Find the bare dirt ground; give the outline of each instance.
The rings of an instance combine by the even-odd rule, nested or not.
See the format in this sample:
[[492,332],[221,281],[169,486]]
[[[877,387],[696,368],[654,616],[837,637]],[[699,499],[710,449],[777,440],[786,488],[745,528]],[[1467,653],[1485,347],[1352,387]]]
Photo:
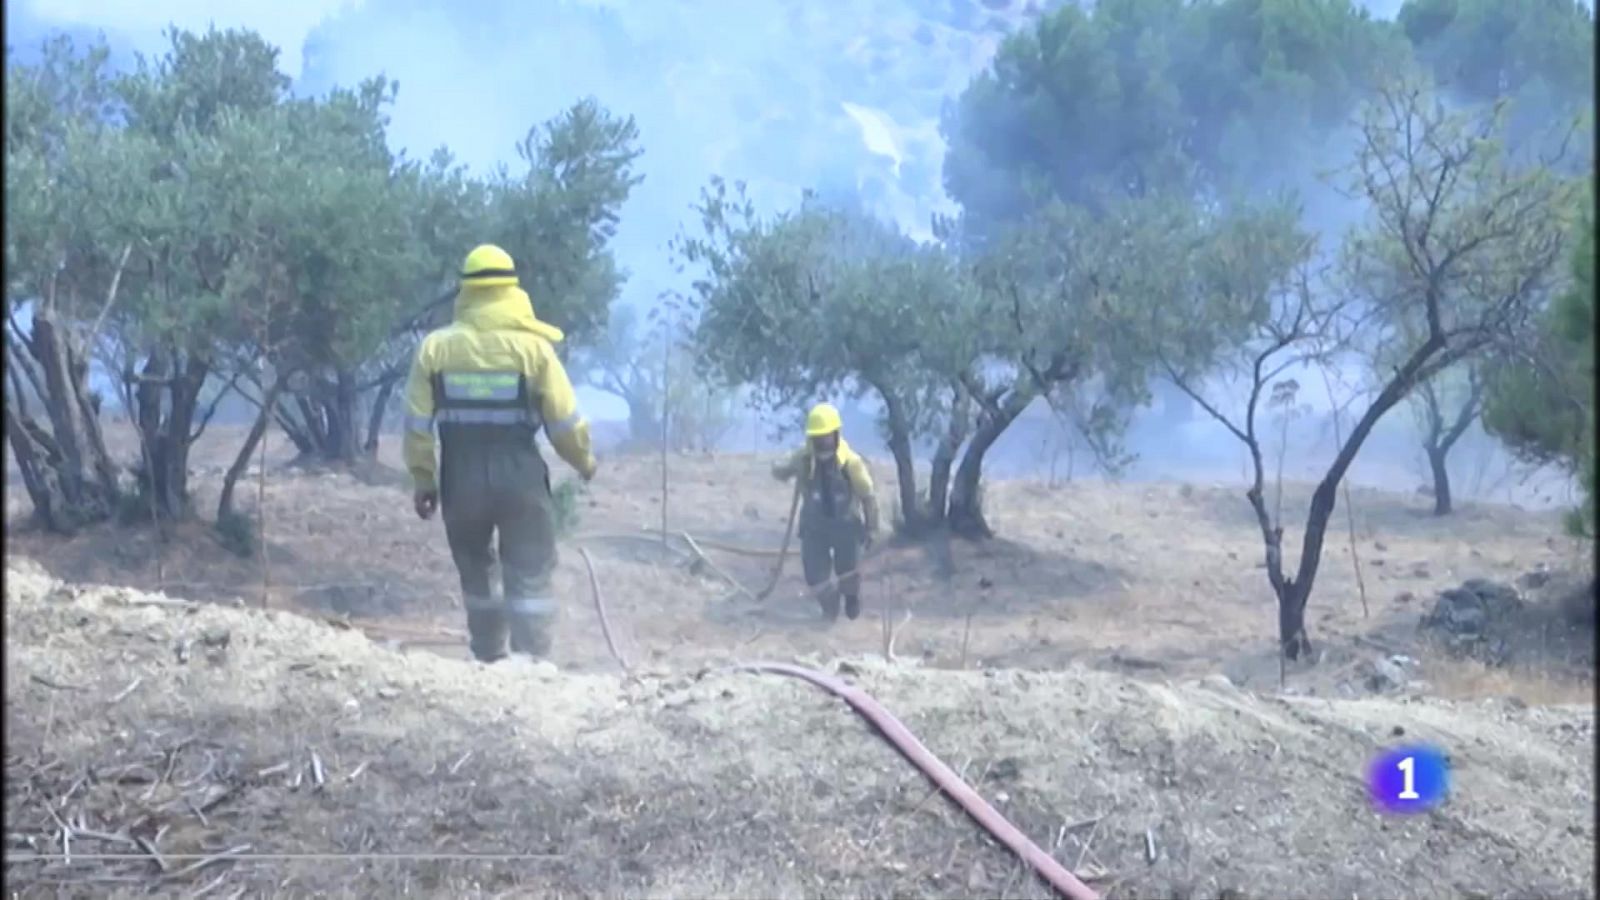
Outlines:
[[[11,862],[6,878],[22,895],[129,896],[147,889],[309,896],[1043,896],[1047,891],[941,798],[841,704],[796,681],[719,672],[651,671],[630,679],[522,664],[489,666],[391,650],[297,615],[206,605],[168,607],[130,590],[62,586],[29,562],[9,564],[6,585],[7,853],[59,851],[63,824],[76,832],[74,861]],[[1251,696],[1218,677],[1159,684],[1091,670],[947,672],[865,659],[840,667],[892,708],[937,753],[965,772],[1015,823],[1110,897],[1591,897],[1593,712],[1513,703]],[[1359,775],[1371,753],[1400,734],[1450,748],[1453,800],[1434,812],[1399,821],[1372,814]],[[441,859],[466,852],[521,858]],[[130,858],[98,861],[82,854],[111,852]]]
[[[1082,480],[1053,488],[1004,480],[990,485],[986,504],[1000,539],[980,545],[958,542],[880,547],[866,568],[862,619],[823,629],[791,555],[778,589],[764,604],[739,595],[708,567],[691,567],[682,541],[664,549],[644,536],[661,525],[661,474],[655,457],[610,458],[580,505],[576,540],[565,540],[556,582],[566,608],[554,660],[565,669],[614,671],[592,608],[578,545],[589,549],[629,658],[690,666],[740,657],[882,653],[884,613],[897,624],[895,651],[935,667],[991,665],[1050,670],[1075,662],[1163,676],[1224,672],[1245,688],[1278,688],[1274,605],[1262,570],[1259,533],[1240,489],[1208,484],[1115,484]],[[392,447],[365,473],[289,473],[284,442],[272,444],[265,487],[267,567],[224,550],[208,526],[192,526],[163,545],[152,531],[98,530],[66,542],[10,529],[7,551],[36,558],[58,577],[163,590],[188,597],[240,596],[254,605],[338,614],[387,625],[390,633],[462,628],[456,578],[439,521],[421,522],[411,513],[407,482]],[[1468,503],[1449,519],[1432,518],[1426,498],[1356,489],[1352,496],[1365,611],[1342,511],[1331,530],[1309,617],[1323,662],[1289,676],[1292,690],[1335,695],[1377,654],[1418,658],[1427,690],[1455,696],[1524,691],[1523,699],[1586,702],[1592,697],[1594,659],[1591,629],[1548,627],[1492,680],[1471,662],[1432,652],[1415,626],[1438,591],[1476,577],[1509,582],[1533,570],[1574,571],[1589,566],[1589,550],[1561,535],[1559,514]],[[706,541],[773,550],[780,545],[791,493],[767,474],[769,459],[753,456],[673,456],[669,461],[668,526]],[[217,427],[197,447],[196,504],[207,519],[239,436]],[[774,561],[705,547],[715,566],[755,591],[767,581]],[[1290,523],[1307,504],[1309,488],[1287,484],[1283,507]],[[895,495],[892,468],[879,461],[874,470],[887,505]],[[258,483],[240,487],[242,508],[253,515]],[[7,495],[13,522],[27,506],[17,489]],[[464,658],[463,640],[436,648]]]
[[[1210,484],[993,483],[987,501],[999,541],[885,547],[870,559],[863,619],[823,628],[790,560],[777,592],[762,604],[741,595],[685,549],[641,537],[662,522],[658,459],[611,458],[580,503],[577,536],[565,541],[556,583],[565,604],[553,668],[466,662],[454,574],[439,523],[417,521],[391,451],[363,474],[289,472],[273,446],[265,480],[266,564],[229,553],[204,525],[186,526],[164,543],[151,530],[97,529],[65,541],[7,528],[7,816],[39,851],[60,850],[57,817],[81,811],[87,830],[137,835],[163,853],[170,887],[333,895],[1028,896],[1046,892],[841,705],[805,685],[706,671],[734,659],[852,660],[854,676],[1036,840],[1111,896],[1593,896],[1593,634],[1557,616],[1562,578],[1527,593],[1526,620],[1496,664],[1446,651],[1416,625],[1439,591],[1476,577],[1508,582],[1529,571],[1584,572],[1588,553],[1560,536],[1559,515],[1482,504],[1436,520],[1422,497],[1353,491],[1364,610],[1341,511],[1310,611],[1320,661],[1290,670],[1280,692],[1272,609],[1253,520],[1239,489]],[[776,549],[790,498],[757,456],[671,457],[667,525],[696,536],[715,567],[758,589],[774,561],[712,549],[713,542]],[[1385,821],[1369,812],[1359,779],[1367,756],[1407,736],[1443,744],[1458,767],[1451,803],[1421,818]],[[152,879],[149,858],[130,863],[13,863],[7,878],[39,894],[134,889],[85,877]],[[549,853],[538,860],[261,859],[182,870],[199,856],[250,844],[249,853]],[[621,678],[600,634],[577,546],[591,552],[626,653],[645,677]],[[196,505],[208,515],[238,436],[216,428],[197,451]],[[127,606],[131,591],[64,589],[49,578],[135,586],[210,602],[198,608]],[[1374,665],[1405,660],[1402,682],[1374,685]],[[315,620],[315,614],[349,617],[377,640]],[[895,663],[884,663],[882,615],[895,623]],[[1292,523],[1309,490],[1291,484],[1283,501]],[[79,838],[76,852],[130,851]],[[6,503],[13,523],[27,505],[16,488]],[[890,471],[874,467],[885,499],[895,495]],[[253,474],[241,505],[252,512],[258,485]],[[1145,861],[1147,828],[1160,853]]]

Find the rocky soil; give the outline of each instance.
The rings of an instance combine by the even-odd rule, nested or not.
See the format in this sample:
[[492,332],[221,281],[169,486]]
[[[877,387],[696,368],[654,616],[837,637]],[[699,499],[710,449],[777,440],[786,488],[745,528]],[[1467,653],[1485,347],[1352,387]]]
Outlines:
[[[7,887],[23,896],[136,896],[150,891],[289,896],[1043,896],[1047,892],[844,706],[816,689],[779,677],[664,668],[630,675],[564,673],[551,665],[483,665],[381,648],[362,635],[291,614],[175,601],[129,589],[65,585],[30,562],[8,559],[5,586]],[[1401,698],[1255,697],[1221,676],[1158,682],[1072,666],[1061,672],[937,671],[855,657],[835,667],[876,696],[1036,841],[1110,897],[1592,897],[1594,712],[1589,707]],[[1407,740],[1441,745],[1454,762],[1451,799],[1436,811],[1401,820],[1376,816],[1363,789],[1362,769],[1378,748]]]

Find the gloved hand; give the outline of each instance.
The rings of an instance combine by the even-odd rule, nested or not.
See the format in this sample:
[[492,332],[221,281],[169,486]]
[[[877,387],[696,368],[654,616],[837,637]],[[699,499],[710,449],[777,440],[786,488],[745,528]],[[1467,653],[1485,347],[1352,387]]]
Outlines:
[[438,489],[416,490],[413,499],[415,512],[421,519],[426,520],[431,518],[438,505]]

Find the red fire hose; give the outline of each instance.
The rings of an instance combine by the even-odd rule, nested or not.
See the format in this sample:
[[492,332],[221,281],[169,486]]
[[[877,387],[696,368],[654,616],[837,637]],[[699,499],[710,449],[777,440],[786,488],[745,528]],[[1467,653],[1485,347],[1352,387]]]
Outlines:
[[[1007,820],[957,774],[931,752],[893,715],[866,692],[825,673],[790,664],[774,662],[734,663],[731,670],[744,672],[780,674],[805,680],[840,697],[869,722],[913,764],[958,804],[980,825],[1021,859],[1067,900],[1100,900],[1097,894]],[[630,667],[613,640],[601,590],[588,554],[580,550],[589,572],[592,595],[609,650],[625,671]]]
[[1007,820],[922,743],[884,707],[864,691],[828,674],[789,664],[773,662],[735,663],[732,668],[737,671],[781,674],[805,680],[838,696],[870,722],[911,762],[966,811],[975,821],[1029,865],[1062,896],[1070,900],[1098,900],[1097,894]]

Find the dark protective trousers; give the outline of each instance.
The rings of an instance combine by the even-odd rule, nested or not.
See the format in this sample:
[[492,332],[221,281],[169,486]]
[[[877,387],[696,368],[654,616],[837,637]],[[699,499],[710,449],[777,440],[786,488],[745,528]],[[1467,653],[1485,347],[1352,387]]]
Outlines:
[[[859,614],[860,577],[856,570],[860,562],[865,530],[860,520],[852,516],[834,519],[818,517],[805,523],[801,530],[801,557],[805,580],[817,598],[825,618],[831,621],[838,618],[842,594],[847,617],[854,620]],[[823,588],[831,576],[839,576],[836,583]]]
[[[551,581],[557,560],[554,511],[548,468],[528,432],[490,426],[455,426],[442,449],[440,464],[440,501],[449,546],[460,578],[472,653],[478,660],[491,661],[506,657],[508,636],[511,651],[541,657],[548,655],[557,608]],[[496,538],[504,593],[498,600],[493,597],[491,578]]]

